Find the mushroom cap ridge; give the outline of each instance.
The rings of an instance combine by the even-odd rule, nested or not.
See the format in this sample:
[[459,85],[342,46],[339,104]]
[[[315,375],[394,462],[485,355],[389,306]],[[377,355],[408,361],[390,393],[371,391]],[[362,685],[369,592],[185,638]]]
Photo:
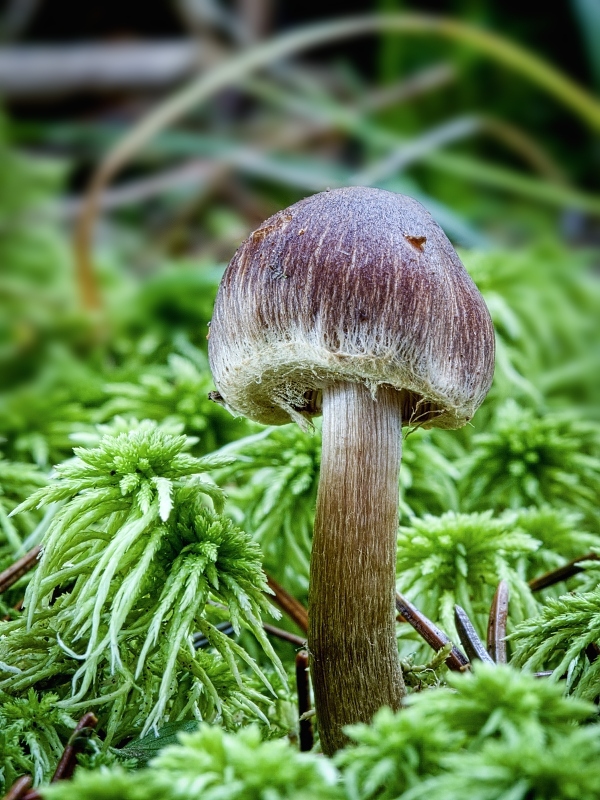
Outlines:
[[335,381],[363,382],[375,395],[378,385],[390,385],[402,392],[403,423],[456,429],[469,421],[489,390],[494,370],[494,331],[486,304],[443,231],[422,205],[410,197],[378,189],[350,187],[312,195],[269,218],[242,243],[227,268],[218,291],[209,335],[209,361],[215,384],[226,406],[234,413],[265,424],[284,424],[293,419],[306,427],[306,418],[320,414],[322,388]]

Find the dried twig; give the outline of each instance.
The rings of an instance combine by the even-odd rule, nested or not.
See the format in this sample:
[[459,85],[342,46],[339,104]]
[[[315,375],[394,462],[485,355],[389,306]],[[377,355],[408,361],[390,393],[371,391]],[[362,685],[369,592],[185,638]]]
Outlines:
[[0,89],[6,97],[40,97],[69,94],[83,91],[87,93],[117,90],[152,90],[171,86],[196,72],[199,60],[198,44],[192,40],[181,39],[172,41],[138,42],[87,43],[83,45],[17,45],[0,48]]
[[455,615],[455,623],[458,634],[467,656],[471,661],[475,660],[479,660],[486,663],[495,664],[485,648],[467,614],[461,606],[455,605],[454,609]]
[[268,580],[268,584],[274,593],[273,601],[293,620],[305,634],[308,629],[308,615],[307,611],[301,603],[289,593],[271,577],[267,576]]
[[296,681],[298,700],[299,724],[299,747],[301,752],[306,752],[312,749],[314,742],[312,721],[308,713],[312,708],[310,693],[309,664],[309,660],[307,651],[303,650],[296,654],[295,666],[296,672]]
[[24,794],[20,796],[20,800],[42,800],[42,796],[37,789],[31,789]]
[[[306,639],[284,630],[266,623],[263,623],[262,627],[266,632],[283,640],[291,643],[298,647],[302,647],[306,646]],[[193,645],[195,649],[207,647],[210,643],[206,636],[199,632],[193,634]],[[218,623],[215,627],[227,636],[231,635],[234,631],[233,625],[229,621]]]
[[60,780],[67,780],[72,776],[76,766],[76,762],[77,754],[83,750],[85,742],[98,722],[97,718],[92,712],[88,712],[81,717],[77,724],[67,744],[53,776],[50,782],[56,782]]
[[578,566],[579,563],[588,560],[598,560],[600,556],[593,552],[574,559],[561,567],[557,568],[529,581],[528,585],[532,592],[535,592],[566,580],[571,577],[583,571],[583,567]]
[[236,6],[238,22],[239,27],[241,28],[242,40],[244,44],[249,45],[254,43],[266,37],[272,25],[274,6],[273,0],[237,0]]
[[0,594],[6,591],[35,566],[39,555],[41,551],[41,546],[37,545],[29,551],[0,574]]
[[18,779],[4,796],[1,800],[20,800],[31,785],[32,781],[32,777],[29,775],[24,775]]
[[267,623],[263,623],[263,628],[266,632],[283,640],[291,643],[298,647],[306,647],[306,637],[301,637],[282,629]]
[[[244,168],[244,162],[240,163],[241,149],[206,159],[191,159],[154,175],[126,182],[105,192],[99,202],[98,210],[104,212],[146,201],[171,190],[193,185],[197,192],[198,186],[209,186],[225,176],[234,168]],[[409,99],[420,93],[440,86],[455,78],[455,70],[448,64],[439,64],[423,70],[389,87],[371,92],[356,108],[357,114],[380,110],[389,105]],[[296,119],[293,124],[280,126],[270,135],[261,138],[261,146],[255,144],[257,155],[279,149],[301,147],[315,137],[335,133],[335,120],[331,118],[320,118],[299,124]],[[80,197],[72,197],[39,212],[39,218],[70,220],[79,216],[85,200]],[[257,212],[253,206],[251,216],[256,216],[256,225],[271,213]],[[36,213],[32,218],[39,219]],[[258,85],[251,82],[250,87]]]
[[[440,650],[452,640],[426,617],[407,599],[400,594],[396,592],[396,609],[403,617],[422,637],[436,652]],[[469,667],[469,659],[454,644],[445,662],[452,671],[463,671]]]
[[490,655],[494,662],[498,664],[507,664],[506,639],[506,629],[508,613],[509,593],[508,585],[502,579],[498,586],[493,599],[490,612],[487,635],[487,648]]
[[[77,765],[77,756],[84,748],[87,739],[98,722],[97,718],[92,712],[88,712],[81,717],[69,739],[57,766],[51,782],[70,779]],[[19,797],[19,800],[41,800],[41,796],[36,789],[32,789],[25,794]],[[15,800],[11,796],[11,800]]]
[[[285,630],[267,623],[261,625],[266,632],[283,640],[291,643],[298,647],[306,647],[306,637],[301,637]],[[193,635],[193,644],[196,649],[207,646],[209,641],[202,633],[198,632]],[[229,619],[219,623],[215,627],[219,630],[227,635],[233,634],[233,627]],[[210,604],[227,611],[227,606],[210,600]]]

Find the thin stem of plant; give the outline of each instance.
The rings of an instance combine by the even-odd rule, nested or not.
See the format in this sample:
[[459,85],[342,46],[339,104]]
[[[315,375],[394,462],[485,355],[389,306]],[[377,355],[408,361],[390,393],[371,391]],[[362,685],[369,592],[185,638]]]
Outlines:
[[2,800],[21,800],[25,792],[28,790],[32,783],[32,777],[29,775],[24,775],[17,779],[6,794],[3,796]]
[[[285,630],[267,623],[263,623],[262,627],[268,633],[303,649],[306,645],[306,637],[301,637]],[[194,645],[197,649],[208,644],[208,640],[202,633],[195,633],[193,639]],[[295,606],[298,610],[299,619],[305,618],[307,625],[308,616],[306,610],[303,605],[293,598],[286,591],[287,596],[294,600]],[[226,620],[214,626],[223,632],[227,631],[227,635],[234,631],[230,621]],[[209,601],[211,605],[227,611],[226,605],[213,601]],[[272,595],[266,595],[271,599]]]
[[294,634],[280,628],[264,622],[262,628],[269,634],[292,644],[297,647],[306,647],[306,638],[300,637]]
[[598,560],[600,557],[597,553],[591,552],[572,560],[566,564],[529,581],[528,585],[532,592],[536,592],[560,582],[564,581],[583,571],[583,567],[579,566],[580,563],[589,560]]
[[91,712],[86,712],[78,722],[66,746],[52,778],[50,782],[56,782],[60,780],[66,780],[72,777],[77,761],[77,756],[82,750],[85,744],[85,740],[91,733],[98,723],[97,717]]
[[34,568],[37,562],[41,549],[41,545],[37,545],[29,551],[0,574],[0,594],[6,591],[18,581],[21,577]]
[[293,620],[305,634],[308,629],[308,615],[307,611],[302,604],[270,576],[267,574],[267,580],[269,587],[275,594],[268,597]]

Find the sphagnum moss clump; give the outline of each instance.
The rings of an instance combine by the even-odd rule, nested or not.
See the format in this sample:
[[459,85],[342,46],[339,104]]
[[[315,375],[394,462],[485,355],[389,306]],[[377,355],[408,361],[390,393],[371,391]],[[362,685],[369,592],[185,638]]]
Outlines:
[[[218,719],[231,726],[238,715],[264,716],[255,702],[264,697],[245,683],[242,664],[262,677],[266,692],[271,686],[256,662],[233,640],[217,629],[211,603],[223,604],[235,630],[250,629],[285,682],[285,675],[261,625],[261,613],[270,611],[259,547],[221,513],[224,498],[219,488],[199,476],[224,462],[224,457],[195,458],[187,453],[187,437],[163,431],[155,422],[143,421],[107,430],[96,448],[77,448],[75,459],[58,466],[53,483],[29,497],[16,511],[55,503],[55,514],[45,538],[40,563],[25,597],[26,615],[3,626],[0,641],[0,686],[6,693],[21,692],[49,681],[57,682],[58,707],[74,714],[93,705],[101,715],[108,745],[176,719]],[[211,651],[200,656],[195,653],[191,634],[200,630],[209,641]],[[223,663],[227,665],[229,681],[213,680]]]
[[465,460],[462,482],[462,502],[469,511],[490,508],[498,511],[532,505],[541,506],[547,504],[582,512],[592,524],[597,524],[597,497],[600,490],[600,425],[596,422],[577,418],[566,412],[546,412],[523,408],[510,399],[497,409],[491,429],[473,436],[473,448]]
[[16,518],[9,518],[12,511],[38,489],[46,485],[48,479],[46,474],[32,464],[12,461],[4,458],[0,452],[0,571],[18,556],[23,554],[22,549],[27,536],[33,532],[40,515],[35,510]]
[[527,614],[536,613],[537,606],[529,588],[518,569],[519,562],[538,549],[540,543],[516,527],[508,518],[496,517],[489,511],[470,514],[448,512],[439,517],[428,516],[413,519],[410,525],[401,527],[398,535],[397,570],[402,577],[400,589],[417,602],[421,610],[450,634],[454,631],[454,604],[461,605],[475,624],[481,626],[480,634],[484,634],[491,600],[498,583],[502,578],[509,584],[511,595],[511,619],[523,619]]
[[595,700],[600,694],[600,659],[594,658],[593,654],[600,638],[600,586],[596,586],[593,590],[584,592],[572,592],[556,598],[548,598],[538,614],[522,622],[510,636],[514,652],[513,660],[516,665],[532,670],[552,670],[554,681],[566,676],[566,686],[569,691],[586,699]]
[[[0,189],[2,289],[0,293],[0,445],[8,460],[0,463],[0,505],[7,514],[48,478],[43,471],[71,456],[73,434],[91,450],[101,446],[92,424],[122,412],[130,421],[110,425],[109,435],[130,434],[132,417],[155,419],[164,435],[197,434],[194,456],[246,433],[205,396],[210,381],[202,355],[180,347],[180,337],[205,349],[213,297],[221,272],[205,263],[164,260],[157,270],[135,270],[135,258],[123,269],[121,236],[105,239],[98,275],[111,335],[101,341],[91,334],[95,323],[81,314],[65,236],[40,206],[55,200],[61,166],[13,155],[0,129]],[[203,800],[221,795],[268,798],[302,795],[320,797],[339,791],[350,800],[366,797],[440,800],[547,800],[595,800],[599,796],[598,731],[561,691],[598,693],[597,668],[585,652],[599,641],[597,571],[588,568],[567,586],[581,590],[549,603],[512,644],[517,651],[528,640],[542,668],[555,668],[554,681],[537,681],[499,667],[449,679],[454,691],[429,691],[399,714],[380,712],[373,726],[348,733],[357,747],[344,753],[342,786],[324,788],[313,767],[332,762],[312,755],[305,771],[292,748],[263,748],[257,733],[237,738],[207,728],[149,770],[76,772],[75,781],[51,786],[46,792],[57,797],[169,798],[174,791],[189,798],[200,783]],[[542,543],[538,550],[521,552],[507,539],[502,559],[526,579],[594,549],[598,542],[597,481],[589,456],[598,459],[598,363],[600,282],[593,270],[594,250],[579,246],[588,232],[583,224],[571,242],[465,253],[466,264],[490,309],[497,343],[497,373],[484,407],[460,434],[422,431],[407,439],[402,473],[401,520],[408,529],[417,531],[416,517],[493,509],[496,527],[490,551],[501,545],[503,535],[525,533]],[[136,736],[156,701],[166,662],[160,635],[179,630],[166,606],[220,573],[222,563],[229,576],[240,551],[235,527],[215,520],[215,508],[187,474],[171,492],[163,482],[156,516],[140,539],[164,527],[146,573],[155,576],[139,594],[124,622],[109,616],[117,596],[142,550],[140,541],[124,552],[100,614],[97,642],[116,634],[115,667],[111,647],[99,662],[94,690],[107,701],[98,709],[100,737]],[[87,707],[66,710],[57,705],[74,694],[71,681],[82,662],[92,624],[73,642],[60,628],[76,590],[77,574],[67,571],[85,561],[86,548],[111,539],[101,516],[84,531],[73,563],[56,560],[60,586],[47,571],[31,628],[22,625],[9,636],[15,654],[31,651],[41,667],[35,689],[17,689],[32,677],[6,661],[10,693],[0,693],[0,785],[29,772],[37,784],[52,771],[76,720]],[[304,592],[309,540],[319,448],[317,436],[302,450],[298,432],[280,428],[278,442],[295,440],[293,447],[270,447],[274,459],[265,470],[262,458],[275,435],[259,440],[253,452],[236,453],[240,466],[228,507],[231,516],[270,549],[264,563],[280,568],[286,587]],[[242,676],[244,698],[250,698],[240,660],[237,676],[213,647],[194,654],[181,647],[176,662],[177,692],[165,711],[169,718],[187,717],[191,699],[216,726],[244,724],[253,714],[248,705],[236,706]],[[472,559],[447,547],[440,561],[420,560],[433,571],[411,599],[425,608],[436,580],[449,586],[447,602],[467,596],[480,631],[495,579],[493,568],[477,578],[483,559],[475,544]],[[50,505],[1,520],[5,561],[37,542],[39,514],[56,519],[62,508]],[[465,204],[461,215],[438,203],[436,212],[455,234],[478,239]],[[443,650],[406,683],[417,688],[444,683]],[[265,276],[282,294],[295,283],[288,262],[267,258]],[[25,578],[1,596],[12,616],[18,616]],[[134,692],[123,688],[127,671],[134,676],[145,641],[149,649]],[[248,634],[242,640],[271,679],[274,670]],[[155,609],[159,639],[153,646],[143,613]],[[448,575],[449,564],[469,572],[461,586]],[[125,642],[120,633],[132,631],[133,613],[141,609],[140,628]],[[209,624],[231,615],[228,609],[206,611]],[[170,734],[147,734],[156,751]],[[261,227],[253,237],[270,249],[269,233]],[[300,411],[309,414],[315,397],[301,397]],[[86,759],[91,767],[110,757],[106,751]],[[161,546],[168,541],[184,544],[179,554]],[[132,484],[128,502],[148,491]],[[82,493],[57,501],[65,508],[82,497]],[[149,484],[150,504],[156,505],[157,484]],[[251,685],[262,692],[261,678],[251,673]],[[364,282],[355,303],[362,312]],[[286,729],[273,726],[266,736],[279,735]],[[176,560],[182,585],[171,575]],[[412,235],[411,249],[426,244]],[[168,477],[160,466],[150,477]],[[257,705],[272,720],[264,700]],[[39,468],[18,467],[29,459]],[[508,624],[518,617],[513,603]],[[568,423],[556,430],[558,415]],[[118,608],[128,611],[123,594]]]

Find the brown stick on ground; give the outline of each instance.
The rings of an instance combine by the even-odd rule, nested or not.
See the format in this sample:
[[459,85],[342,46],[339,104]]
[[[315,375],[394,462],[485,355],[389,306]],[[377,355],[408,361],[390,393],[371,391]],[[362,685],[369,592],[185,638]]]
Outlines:
[[480,639],[475,629],[473,624],[465,611],[461,606],[455,604],[455,625],[461,642],[470,661],[479,660],[485,663],[494,664],[494,662],[488,653]]
[[262,628],[268,633],[280,639],[295,645],[297,647],[306,647],[306,638],[301,637],[282,629],[264,622]]
[[583,571],[583,567],[578,566],[579,563],[588,560],[598,560],[600,556],[593,552],[591,552],[574,559],[561,567],[557,568],[529,581],[528,584],[532,592],[538,591],[565,580]]
[[24,794],[20,795],[19,800],[42,800],[42,796],[37,789],[30,789]]
[[[265,631],[270,634],[295,645],[302,648],[306,647],[306,637],[301,637],[268,623],[263,623],[262,626]],[[194,645],[197,648],[205,645],[207,641],[200,632],[193,635],[195,640]],[[306,611],[303,606],[271,579],[268,580],[278,587],[279,591],[286,594],[288,598],[291,598],[304,613],[306,616]],[[210,600],[210,604],[227,611],[226,605]],[[226,625],[224,621],[221,625]],[[267,596],[272,599],[271,595]]]
[[20,579],[24,575],[35,566],[39,555],[41,551],[40,545],[37,545],[29,551],[0,574],[0,594],[6,591]]
[[271,577],[267,575],[268,585],[275,594],[271,599],[293,620],[305,634],[308,629],[308,614],[303,605]]
[[487,635],[487,648],[490,655],[494,662],[498,664],[507,664],[507,652],[505,639],[508,613],[509,593],[508,585],[503,579],[498,586],[493,599],[490,611]]
[[88,712],[81,717],[77,724],[67,744],[53,776],[50,782],[69,779],[72,775],[76,766],[76,756],[82,750],[85,743],[85,734],[89,735],[98,722],[97,718],[92,712]]
[[[83,749],[87,736],[97,724],[98,720],[92,712],[88,712],[81,717],[69,739],[53,776],[51,782],[70,779],[72,776],[77,764],[77,756]],[[20,798],[20,800],[40,800],[41,796],[37,790],[33,788]]]
[[451,671],[465,671],[469,666],[469,661],[459,648],[453,645],[449,637],[416,608],[407,598],[396,592],[396,609],[403,617],[437,653],[448,643],[452,644],[452,648],[445,662]]
[[310,694],[309,665],[308,653],[304,650],[296,654],[295,664],[296,672],[296,680],[298,700],[299,724],[299,748],[301,752],[307,752],[311,750],[314,743],[312,723],[311,719],[303,716],[312,709]]
[[30,788],[32,781],[32,777],[29,775],[24,775],[16,780],[9,790],[1,800],[22,800],[24,793]]

